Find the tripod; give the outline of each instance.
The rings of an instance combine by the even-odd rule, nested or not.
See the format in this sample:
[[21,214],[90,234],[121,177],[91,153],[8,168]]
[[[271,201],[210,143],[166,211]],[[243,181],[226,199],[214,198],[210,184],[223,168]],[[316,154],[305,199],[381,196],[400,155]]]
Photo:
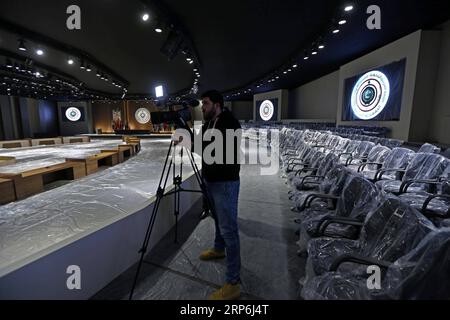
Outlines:
[[[165,197],[172,195],[174,195],[175,234],[175,243],[177,243],[178,227],[178,219],[180,212],[180,200],[181,192],[202,193],[207,202],[209,208],[214,219],[216,218],[215,214],[207,189],[196,164],[191,150],[186,150],[189,160],[198,184],[201,190],[192,190],[181,188],[182,181],[183,165],[183,156],[185,147],[180,146],[180,166],[178,171],[179,175],[176,175],[176,163],[177,147],[172,140],[166,156],[156,195],[156,200],[152,212],[142,247],[139,251],[141,255],[137,270],[134,279],[132,288],[129,296],[129,300],[132,300],[133,295],[145,254],[146,254],[149,242],[161,201]],[[173,174],[173,180],[174,188],[172,192],[165,193],[167,183],[171,170]]]

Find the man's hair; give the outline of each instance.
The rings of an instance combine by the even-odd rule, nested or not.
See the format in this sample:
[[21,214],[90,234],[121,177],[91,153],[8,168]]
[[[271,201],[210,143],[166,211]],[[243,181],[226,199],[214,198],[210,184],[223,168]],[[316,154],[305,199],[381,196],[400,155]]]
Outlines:
[[220,106],[223,110],[224,104],[224,99],[222,95],[219,91],[215,90],[211,90],[202,94],[201,96],[202,100],[204,98],[209,98],[213,103],[214,104],[219,103]]

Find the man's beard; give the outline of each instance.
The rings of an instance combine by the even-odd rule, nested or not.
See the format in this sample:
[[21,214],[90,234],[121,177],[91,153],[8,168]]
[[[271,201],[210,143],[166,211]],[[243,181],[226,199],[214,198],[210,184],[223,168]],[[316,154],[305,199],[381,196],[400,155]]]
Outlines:
[[203,115],[205,121],[209,121],[212,120],[214,115],[213,110],[208,111],[210,112],[204,112]]

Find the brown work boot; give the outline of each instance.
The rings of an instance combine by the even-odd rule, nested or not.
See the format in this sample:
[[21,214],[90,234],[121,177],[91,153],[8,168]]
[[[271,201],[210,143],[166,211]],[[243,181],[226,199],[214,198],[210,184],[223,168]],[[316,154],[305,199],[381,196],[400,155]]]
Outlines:
[[223,287],[211,294],[208,298],[208,300],[235,300],[239,298],[240,296],[240,284],[236,284],[234,285],[226,283]]
[[207,261],[219,259],[221,259],[225,257],[225,251],[223,250],[209,249],[204,251],[199,255],[200,260]]

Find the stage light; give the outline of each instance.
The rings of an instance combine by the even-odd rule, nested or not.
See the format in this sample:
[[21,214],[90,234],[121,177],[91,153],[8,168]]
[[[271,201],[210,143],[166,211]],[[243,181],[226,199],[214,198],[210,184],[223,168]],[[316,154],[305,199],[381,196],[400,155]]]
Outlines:
[[68,59],[67,62],[69,65],[73,65],[74,64],[74,60],[72,59]]
[[325,48],[325,45],[323,44],[321,44],[317,47],[322,50],[323,49]]
[[194,62],[192,59],[189,63],[189,64],[193,64]]
[[144,13],[142,16],[142,20],[144,21],[148,21],[150,17],[148,13]]
[[332,31],[334,32],[332,33],[336,34],[340,32],[340,30],[338,29],[336,29]]
[[25,45],[25,41],[22,39],[17,40],[19,41],[19,44],[18,49],[21,51],[27,51],[27,49]]
[[84,69],[82,70],[86,69],[84,62],[85,61],[81,61],[80,68],[80,69]]
[[6,67],[9,68],[13,68],[13,65],[10,59],[6,59]]
[[155,94],[157,98],[163,97],[164,95],[164,93],[163,86],[159,86],[155,87]]
[[36,54],[40,56],[44,55],[44,51],[41,49],[37,49],[36,52]]
[[91,72],[92,70],[90,65],[87,65],[86,70],[87,72]]
[[96,75],[97,77],[101,77],[101,75],[100,71],[97,71]]
[[313,50],[312,53],[312,55],[316,55],[319,53],[315,50]]
[[339,25],[343,25],[347,23],[347,21],[343,19],[344,20],[340,20],[338,23]]
[[291,67],[293,68],[297,68],[298,66],[299,65],[295,64]]
[[347,6],[346,6],[344,10],[346,11],[344,12],[348,12],[353,10],[355,8],[351,5]]
[[163,31],[161,26],[159,23],[155,28],[155,32],[159,33],[163,33],[161,32]]

